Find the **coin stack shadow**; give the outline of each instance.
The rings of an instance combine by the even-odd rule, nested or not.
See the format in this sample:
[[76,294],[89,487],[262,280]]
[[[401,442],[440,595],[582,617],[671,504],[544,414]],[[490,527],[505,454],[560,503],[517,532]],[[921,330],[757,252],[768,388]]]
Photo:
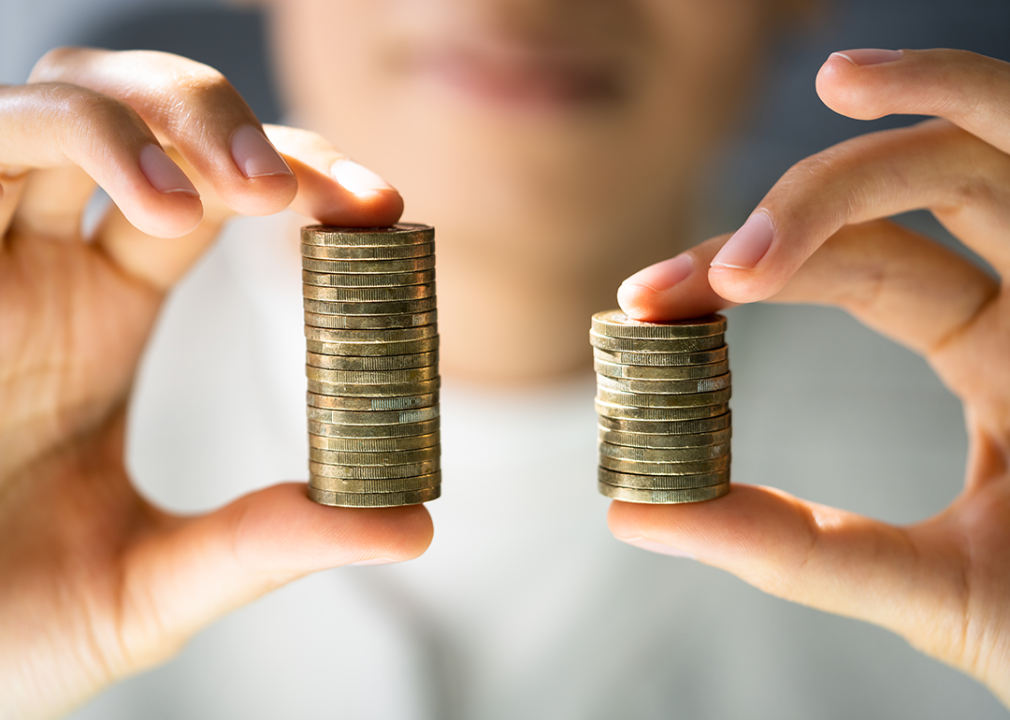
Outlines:
[[435,284],[434,230],[428,226],[403,223],[386,228],[350,228],[310,226],[301,229],[306,343],[307,407],[309,442],[309,497],[321,504],[354,507],[382,507],[412,505],[440,497],[440,458],[438,344]]
[[636,322],[617,309],[594,314],[590,336],[597,375],[597,398],[599,454],[598,490],[609,498],[641,503],[684,503],[713,499],[729,493],[731,418],[728,402],[731,395],[731,378],[724,335],[726,322],[722,314],[666,323]]

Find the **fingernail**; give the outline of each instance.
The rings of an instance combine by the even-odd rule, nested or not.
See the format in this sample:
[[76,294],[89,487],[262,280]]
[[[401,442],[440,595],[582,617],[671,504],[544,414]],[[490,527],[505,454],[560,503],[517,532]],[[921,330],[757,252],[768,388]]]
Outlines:
[[618,537],[617,539],[638,548],[652,552],[669,556],[686,558],[692,560],[697,559],[695,555],[673,547],[646,538],[638,537],[622,538]]
[[163,194],[181,193],[199,197],[199,193],[184,172],[169,157],[162,148],[154,144],[146,144],[138,153],[138,164],[141,171],[152,187]]
[[712,266],[736,269],[753,269],[766,253],[771,244],[774,232],[770,217],[764,212],[754,212],[738,231],[732,235],[723,247],[711,261]]
[[331,176],[345,188],[356,195],[366,195],[378,190],[387,190],[393,188],[379,176],[367,168],[351,160],[342,159],[335,162],[331,167]]
[[259,129],[251,125],[245,125],[240,127],[233,133],[231,141],[231,153],[236,166],[246,178],[287,175],[293,174],[288,165]]
[[369,566],[389,564],[394,563],[398,561],[385,557],[378,557],[346,564],[349,566]]
[[859,66],[865,66],[879,64],[896,61],[903,56],[902,50],[877,49],[867,48],[869,49],[858,49],[832,53],[830,57],[842,57],[854,65]]

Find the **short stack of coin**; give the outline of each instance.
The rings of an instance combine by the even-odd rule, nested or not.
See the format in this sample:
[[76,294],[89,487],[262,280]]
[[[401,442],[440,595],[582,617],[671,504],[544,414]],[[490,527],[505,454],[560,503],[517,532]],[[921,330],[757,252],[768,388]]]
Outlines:
[[717,314],[694,319],[662,323],[633,321],[618,309],[594,314],[591,333],[598,390],[596,400],[600,459],[598,490],[613,499],[643,503],[682,503],[714,499],[729,492],[731,416],[728,404],[731,394],[731,377],[728,364],[728,349],[724,341],[725,317]]
[[403,223],[385,228],[348,228],[313,226],[302,228],[302,248],[309,445],[309,497],[322,504],[355,507],[380,507],[412,505],[440,497],[440,458],[438,344],[435,285],[434,229],[427,226]]

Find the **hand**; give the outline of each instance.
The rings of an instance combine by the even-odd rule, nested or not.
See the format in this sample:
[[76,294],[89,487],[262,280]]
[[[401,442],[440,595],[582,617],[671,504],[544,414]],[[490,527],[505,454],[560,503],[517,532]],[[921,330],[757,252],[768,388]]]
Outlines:
[[[238,94],[218,73],[197,63],[162,53],[63,49],[43,57],[26,86],[0,88],[0,626],[0,718],[59,715],[109,682],[167,658],[196,630],[231,609],[289,581],[316,570],[361,561],[399,561],[420,555],[431,541],[431,519],[422,507],[364,510],[323,507],[307,500],[303,483],[281,484],[249,495],[203,517],[176,517],[151,506],[134,491],[123,460],[124,419],[137,363],[166,292],[205,251],[230,213],[270,214],[289,206],[326,223],[382,226],[398,219],[403,203],[396,191],[312,133],[279,127],[263,128]],[[81,213],[97,181],[116,203],[87,242],[80,234]]]
[[912,127],[861,136],[798,163],[779,180],[736,235],[712,239],[681,256],[650,267],[629,278],[619,291],[620,304],[634,318],[658,320],[702,314],[734,304],[764,300],[828,304],[842,306],[867,325],[924,355],[965,407],[970,444],[964,491],[942,514],[905,528],[894,526],[801,500],[771,488],[738,485],[722,500],[691,505],[666,506],[613,503],[608,522],[617,537],[649,548],[695,555],[699,560],[726,569],[767,592],[815,607],[879,624],[904,636],[913,646],[976,677],[1010,706],[1010,291],[980,268],[911,231],[880,218],[916,208],[927,208],[955,235],[987,260],[1004,279],[1010,270],[1010,65],[969,53],[947,50],[890,52],[867,50],[832,55],[820,70],[816,88],[827,106],[845,115],[866,120],[897,112],[939,116]]

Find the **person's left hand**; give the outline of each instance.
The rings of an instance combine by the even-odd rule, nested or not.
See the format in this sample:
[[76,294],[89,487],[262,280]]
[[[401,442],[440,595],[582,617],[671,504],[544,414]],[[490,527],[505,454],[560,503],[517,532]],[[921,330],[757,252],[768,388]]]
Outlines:
[[713,239],[676,258],[646,268],[624,282],[617,296],[627,314],[646,321],[701,315],[733,304],[764,300],[828,304],[843,307],[870,327],[924,355],[944,382],[964,402],[970,443],[964,490],[943,513],[905,528],[798,499],[771,488],[735,484],[728,496],[712,502],[671,506],[612,503],[608,523],[618,539],[661,552],[687,554],[729,571],[764,591],[825,610],[869,621],[898,632],[915,647],[976,677],[1010,706],[1010,290],[969,261],[882,217],[926,207],[955,235],[987,260],[1004,279],[1010,270],[1010,64],[965,52],[948,50],[902,51],[857,50],[831,56],[818,74],[817,89],[824,102],[840,114],[865,120],[896,113],[939,116],[912,127],[860,136],[798,163],[779,180],[738,233]]

